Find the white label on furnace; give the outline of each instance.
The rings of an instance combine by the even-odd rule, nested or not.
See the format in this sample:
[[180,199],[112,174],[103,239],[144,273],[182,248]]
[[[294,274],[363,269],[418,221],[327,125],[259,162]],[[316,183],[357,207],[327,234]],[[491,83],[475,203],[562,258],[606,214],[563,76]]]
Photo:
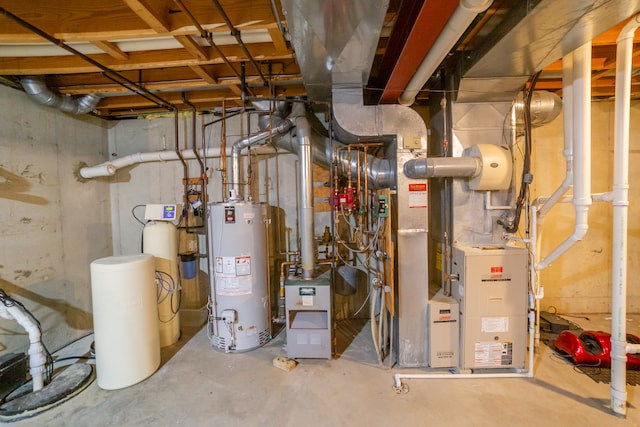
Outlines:
[[313,296],[311,295],[304,295],[300,298],[302,298],[302,306],[313,306]]
[[475,347],[474,358],[475,366],[502,366],[502,361],[503,345],[499,342],[476,342]]
[[408,196],[409,204],[409,208],[427,208],[428,202],[427,183],[411,183],[408,188],[409,192]]
[[508,317],[483,317],[481,320],[481,331],[484,333],[497,333],[508,332],[509,326]]
[[215,257],[215,273],[218,274],[222,274],[223,272],[223,258],[221,257]]

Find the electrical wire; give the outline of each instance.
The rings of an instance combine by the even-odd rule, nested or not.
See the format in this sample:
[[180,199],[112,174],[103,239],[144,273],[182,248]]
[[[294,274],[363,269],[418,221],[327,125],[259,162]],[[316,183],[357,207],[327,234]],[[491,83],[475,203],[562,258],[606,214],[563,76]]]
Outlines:
[[139,205],[135,205],[131,210],[132,215],[136,221],[143,225],[144,226],[147,224],[141,220],[136,214],[135,211],[137,208],[147,206],[143,204],[137,204]]
[[[178,313],[181,302],[180,290],[177,285],[173,277],[167,272],[156,270],[155,273],[155,279],[157,286],[157,300],[158,306],[168,298],[170,299],[170,308],[172,315],[168,320],[159,319],[163,323],[167,323],[174,319]],[[174,297],[179,302],[174,307]]]
[[530,110],[531,102],[531,96],[541,72],[540,70],[533,76],[528,89],[523,89],[524,113],[523,111],[524,129],[524,152],[523,165],[520,190],[516,203],[516,208],[512,224],[504,229],[509,233],[514,233],[518,230],[522,208],[528,195],[529,185],[532,181],[532,177],[530,172],[531,168],[531,155],[532,145],[531,122]]

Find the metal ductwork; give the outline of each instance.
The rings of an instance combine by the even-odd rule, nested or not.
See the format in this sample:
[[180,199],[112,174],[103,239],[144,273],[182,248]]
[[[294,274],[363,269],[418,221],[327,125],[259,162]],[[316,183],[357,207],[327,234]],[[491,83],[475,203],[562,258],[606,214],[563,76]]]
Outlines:
[[[331,165],[334,151],[339,172],[345,175],[349,173],[355,176],[359,176],[363,179],[368,179],[373,189],[386,188],[393,188],[396,184],[396,160],[392,158],[380,158],[370,154],[364,154],[355,150],[348,150],[348,145],[335,140],[332,142],[328,137],[327,132],[315,115],[305,111],[303,103],[296,103],[293,112],[287,121],[293,121],[302,116],[308,121],[310,126],[309,137],[311,141],[311,158],[313,163],[329,169]],[[297,129],[290,133],[274,138],[273,142],[277,147],[299,155],[299,144],[295,136]],[[261,126],[268,126],[268,121],[261,121]],[[423,135],[426,144],[426,129],[422,129]],[[351,135],[350,139],[357,139],[358,135]],[[384,107],[399,107],[403,109],[407,107],[389,106]],[[363,107],[359,108],[379,108],[377,107]],[[280,124],[280,118],[276,118]],[[378,141],[383,137],[378,137]],[[366,160],[362,156],[366,156]]]
[[239,140],[233,144],[232,153],[232,183],[234,191],[234,195],[233,198],[243,199],[243,193],[241,189],[241,161],[240,154],[243,149],[256,145],[264,141],[273,136],[282,134],[288,131],[293,125],[293,121],[276,118],[276,123],[271,123],[271,127],[255,134],[246,137]]
[[76,98],[69,96],[65,96],[55,92],[48,88],[44,80],[38,77],[26,77],[21,79],[21,84],[24,90],[29,96],[33,100],[38,103],[46,106],[60,109],[62,111],[73,114],[85,114],[89,113],[95,109],[101,97],[99,94],[90,94]]
[[485,102],[512,101],[518,92],[533,74],[554,62],[640,10],[640,0],[619,1],[615,0],[540,0],[538,1],[516,2],[508,9],[502,21],[481,45],[478,50],[469,52],[464,58],[468,58],[462,67],[457,102]]
[[351,0],[347,2],[343,0],[281,0],[291,40],[303,78],[309,100],[316,102],[326,103],[330,101],[332,88],[338,85],[350,85],[362,88],[368,80],[369,74],[388,5],[388,0]]

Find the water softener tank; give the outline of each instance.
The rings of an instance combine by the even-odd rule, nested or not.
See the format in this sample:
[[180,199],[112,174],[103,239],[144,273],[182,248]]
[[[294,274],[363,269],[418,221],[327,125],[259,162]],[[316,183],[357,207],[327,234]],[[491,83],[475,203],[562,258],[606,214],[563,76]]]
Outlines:
[[209,333],[214,347],[225,352],[236,352],[250,350],[261,346],[270,340],[270,316],[268,292],[268,278],[266,236],[266,204],[248,201],[241,202],[210,203],[209,227],[210,261],[213,272],[211,276],[211,310],[209,320]]
[[180,295],[178,267],[178,246],[177,229],[173,223],[165,221],[149,221],[143,229],[143,253],[150,254],[155,257],[155,278],[158,290],[157,294],[160,342],[162,348],[176,343],[180,336],[180,324],[179,317]]

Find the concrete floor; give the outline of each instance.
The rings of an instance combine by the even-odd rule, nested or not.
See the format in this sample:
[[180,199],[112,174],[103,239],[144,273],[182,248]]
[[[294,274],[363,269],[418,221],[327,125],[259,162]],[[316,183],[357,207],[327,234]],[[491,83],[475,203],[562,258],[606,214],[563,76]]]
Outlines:
[[[101,390],[95,381],[84,391],[63,404],[29,419],[12,422],[14,426],[167,426],[172,425],[213,426],[469,426],[640,426],[640,396],[636,387],[628,386],[629,411],[625,419],[613,416],[609,410],[610,385],[595,382],[543,345],[535,363],[536,373],[534,379],[404,379],[410,390],[405,394],[396,394],[392,388],[394,373],[424,373],[430,370],[378,368],[370,342],[369,331],[366,324],[359,332],[357,328],[343,332],[356,338],[336,360],[302,360],[292,372],[286,372],[272,366],[273,358],[286,355],[283,347],[285,336],[284,331],[263,348],[240,354],[224,354],[212,349],[204,329],[183,328],[183,336],[177,344],[163,351],[163,365],[154,375],[134,386],[114,391]],[[584,329],[610,329],[608,316],[598,315],[576,320]],[[92,340],[91,335],[55,355],[61,357],[87,350]],[[630,316],[629,331],[638,334],[640,315]]]

